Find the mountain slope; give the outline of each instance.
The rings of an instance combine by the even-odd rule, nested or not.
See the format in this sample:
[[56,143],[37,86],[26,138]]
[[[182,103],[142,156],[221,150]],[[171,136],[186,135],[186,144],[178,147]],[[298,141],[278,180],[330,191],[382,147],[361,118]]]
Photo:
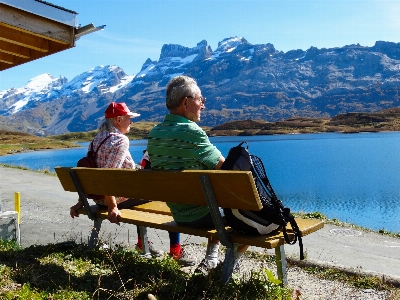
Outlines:
[[[200,125],[215,126],[230,121],[254,119],[252,120],[277,121],[293,117],[327,118],[340,114],[351,112],[374,112],[384,109],[400,106],[399,98],[400,76],[400,43],[378,42],[372,47],[353,45],[328,49],[311,47],[307,50],[295,50],[284,52],[276,50],[272,44],[253,45],[241,37],[226,38],[219,43],[214,52],[204,39],[192,48],[172,44],[164,45],[158,61],[147,59],[139,73],[134,76],[129,76],[118,66],[99,66],[77,76],[68,83],[65,78],[54,79],[48,73],[42,80],[42,89],[30,88],[34,79],[23,88],[4,91],[0,92],[0,113],[6,120],[1,119],[0,126],[41,135],[90,130],[96,129],[102,121],[105,108],[111,101],[125,101],[130,108],[142,115],[134,121],[160,121],[167,112],[164,101],[165,86],[172,77],[183,74],[194,77],[201,88],[203,96],[207,97],[206,108],[203,112]],[[23,120],[19,124],[15,124],[14,119]]]

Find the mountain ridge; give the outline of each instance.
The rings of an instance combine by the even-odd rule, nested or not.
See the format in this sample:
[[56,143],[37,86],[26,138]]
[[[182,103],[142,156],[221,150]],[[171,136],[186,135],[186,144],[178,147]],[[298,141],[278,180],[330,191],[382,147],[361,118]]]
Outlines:
[[[142,114],[138,121],[160,122],[167,112],[165,105],[165,86],[172,77],[184,74],[195,78],[207,100],[200,125],[215,126],[231,121],[257,119],[272,122],[295,117],[320,118],[329,118],[336,115],[351,112],[375,112],[385,109],[400,106],[399,90],[400,86],[400,43],[377,41],[374,46],[349,45],[329,49],[312,47],[306,50],[297,49],[286,52],[278,51],[271,43],[254,45],[241,37],[231,37],[221,41],[214,52],[204,39],[192,48],[174,44],[167,44],[162,47],[158,62],[147,58],[137,75],[127,75],[120,66],[98,66],[77,76],[67,83],[63,77],[49,79],[50,84],[39,91],[26,89],[12,89],[0,92],[0,128],[13,129],[38,135],[50,135],[96,129],[102,121],[105,108],[112,101],[126,102],[130,109]],[[20,124],[15,124],[14,120],[21,120]]]

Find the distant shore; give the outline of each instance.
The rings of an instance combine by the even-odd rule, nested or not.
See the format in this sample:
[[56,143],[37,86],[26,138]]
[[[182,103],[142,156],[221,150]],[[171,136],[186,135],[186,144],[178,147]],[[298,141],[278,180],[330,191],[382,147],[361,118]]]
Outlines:
[[[261,120],[244,120],[228,122],[214,127],[201,126],[209,136],[245,136],[268,135],[300,134],[319,133],[345,133],[343,134],[362,133],[393,132],[400,131],[400,108],[391,108],[379,112],[371,113],[350,113],[340,114],[331,118],[323,118],[295,117],[280,121],[273,122],[269,122]],[[55,136],[41,137],[19,132],[0,130],[0,155],[20,153],[24,151],[80,147],[75,143],[85,141],[91,141],[97,132],[97,130],[85,132],[71,132]],[[131,129],[127,137],[132,140],[141,139],[146,139],[150,130],[159,122],[136,122],[131,125]]]
[[[319,131],[299,130],[295,131],[287,130],[284,131],[280,130],[268,130],[268,131],[257,129],[247,129],[240,130],[236,129],[232,130],[217,130],[219,129],[205,131],[209,137],[226,136],[248,136],[271,135],[287,135],[302,134],[321,133],[319,134],[328,133],[355,134],[360,133],[398,132],[400,132],[400,128],[397,130],[362,130],[326,131]],[[0,144],[0,156],[9,155],[32,151],[36,151],[58,149],[64,149],[82,147],[75,143],[82,142],[87,142],[91,141],[92,137],[86,139],[70,140],[67,141],[59,140],[46,141],[44,137],[44,140],[40,140],[36,143],[25,143],[5,144]],[[146,139],[147,135],[145,136],[138,136],[130,137],[129,135],[130,140]]]
[[[40,140],[36,143],[19,143],[11,144],[0,144],[0,156],[16,154],[32,151],[36,151],[58,149],[64,149],[82,147],[75,143],[82,142],[89,142],[93,138],[89,138],[85,139],[71,140],[66,141],[60,140],[51,140],[53,141]],[[263,130],[257,130],[253,129],[247,130],[210,130],[206,131],[208,136],[212,137],[223,136],[248,136],[271,135],[291,135],[295,134],[326,133],[339,133],[346,134],[367,133],[390,132],[399,132],[400,130],[387,130],[355,131],[304,131],[300,130],[296,131],[291,131],[271,130],[267,132]],[[146,136],[135,137],[129,137],[131,140],[146,139]]]

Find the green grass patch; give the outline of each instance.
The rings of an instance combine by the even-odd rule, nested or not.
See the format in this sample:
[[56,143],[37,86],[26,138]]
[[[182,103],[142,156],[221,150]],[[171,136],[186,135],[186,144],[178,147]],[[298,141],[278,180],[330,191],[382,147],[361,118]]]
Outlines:
[[[158,122],[136,122],[131,124],[130,132],[127,135],[130,140],[143,139],[147,139],[148,135],[150,131]],[[83,142],[92,140],[98,132],[98,130],[92,130],[94,131],[82,132],[71,132],[59,135],[51,136],[52,139],[63,141]]]
[[51,140],[47,139],[42,139],[44,140],[33,143],[8,144],[0,144],[0,155],[13,154],[20,153],[28,151],[35,151],[42,150],[57,149],[72,148],[79,147],[78,145],[70,141]]
[[220,282],[221,266],[213,270],[206,276],[202,274],[189,274],[182,271],[175,261],[168,256],[158,259],[146,259],[133,250],[113,250],[99,248],[91,249],[85,245],[68,242],[43,246],[33,246],[22,249],[12,242],[1,242],[0,247],[0,299],[148,299],[146,295],[151,294],[160,299],[291,299],[292,290],[281,286],[279,281],[273,276],[272,272],[265,269],[258,270],[246,278],[233,277],[229,284],[224,285]]

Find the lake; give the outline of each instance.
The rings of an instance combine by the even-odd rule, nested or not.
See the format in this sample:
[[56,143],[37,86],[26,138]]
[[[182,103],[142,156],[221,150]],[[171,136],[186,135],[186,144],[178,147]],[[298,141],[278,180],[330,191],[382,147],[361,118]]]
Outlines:
[[[378,133],[344,134],[335,133],[288,135],[228,137],[211,137],[210,139],[226,157],[230,148],[243,141],[247,141],[250,153],[257,155],[263,160],[271,184],[279,198],[295,212],[321,212],[330,218],[334,218],[376,230],[383,229],[394,232],[400,232],[400,132],[383,132]],[[75,166],[78,159],[85,155],[88,143],[79,143],[84,147],[71,149],[36,151],[4,156],[0,157],[0,163],[27,167],[31,169],[52,169],[56,166]],[[139,162],[142,155],[142,150],[146,148],[147,140],[136,140],[131,142],[130,150],[135,162]]]

